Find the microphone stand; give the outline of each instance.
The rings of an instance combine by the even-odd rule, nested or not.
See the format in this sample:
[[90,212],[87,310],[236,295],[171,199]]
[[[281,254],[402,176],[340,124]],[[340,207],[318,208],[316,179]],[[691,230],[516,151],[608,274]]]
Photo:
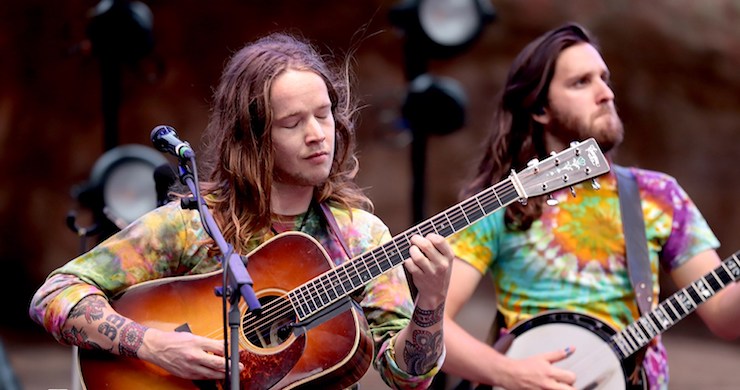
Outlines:
[[193,195],[193,199],[184,199],[183,208],[198,209],[204,228],[217,244],[222,254],[220,259],[224,274],[224,285],[220,291],[217,289],[216,293],[229,301],[230,305],[228,316],[228,323],[231,333],[230,354],[227,340],[224,334],[226,369],[227,377],[230,381],[230,389],[240,389],[240,376],[238,368],[239,362],[239,340],[238,336],[241,317],[239,306],[240,297],[244,298],[247,305],[247,310],[253,312],[258,316],[261,312],[261,305],[252,288],[253,282],[246,269],[247,257],[234,253],[233,247],[226,242],[200,194],[197,184],[197,172],[194,155],[189,158],[193,169],[187,163],[189,159],[180,157],[179,162],[180,181],[188,186]]

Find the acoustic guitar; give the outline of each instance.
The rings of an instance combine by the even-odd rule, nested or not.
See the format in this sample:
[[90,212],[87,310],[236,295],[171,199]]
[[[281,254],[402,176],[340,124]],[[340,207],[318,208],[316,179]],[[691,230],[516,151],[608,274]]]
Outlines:
[[574,388],[579,389],[622,390],[629,388],[647,388],[644,378],[636,387],[629,378],[634,368],[634,355],[654,338],[694,311],[699,306],[725,287],[733,282],[740,280],[740,251],[726,259],[716,268],[684,288],[679,290],[658,305],[655,309],[639,318],[620,331],[592,316],[565,311],[553,311],[540,314],[513,327],[510,334],[514,338],[505,354],[513,358],[523,358],[563,348],[571,345],[575,347],[575,352],[567,358],[556,363],[555,365],[574,372],[577,378]]
[[[546,194],[598,176],[609,171],[609,166],[595,140],[589,138],[541,161],[534,160],[521,173],[512,172],[509,177],[394,237],[387,242],[336,267],[318,242],[303,233],[283,233],[266,242],[249,254],[247,268],[254,281],[254,290],[262,305],[262,313],[257,315],[242,308],[239,358],[246,368],[241,373],[240,384],[242,389],[305,388],[345,388],[360,380],[371,364],[374,349],[362,311],[351,298],[352,294],[382,274],[402,264],[409,256],[410,240],[413,235],[435,233],[447,237],[511,203]],[[224,339],[221,299],[213,291],[222,284],[223,271],[208,274],[168,278],[134,285],[110,302],[118,312],[146,326],[163,330],[181,330],[220,340]],[[152,364],[133,358],[83,350],[79,355],[81,380],[88,389],[170,389],[223,388],[221,381],[195,382],[179,378]]]

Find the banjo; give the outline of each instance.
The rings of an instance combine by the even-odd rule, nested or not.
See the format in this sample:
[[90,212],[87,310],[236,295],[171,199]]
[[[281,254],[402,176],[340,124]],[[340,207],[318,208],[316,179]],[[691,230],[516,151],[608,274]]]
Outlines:
[[719,266],[658,304],[656,308],[619,331],[598,319],[588,315],[564,311],[555,311],[545,312],[515,326],[509,333],[514,337],[505,353],[510,358],[522,358],[563,348],[567,345],[575,346],[575,351],[571,356],[556,363],[558,367],[572,371],[576,374],[577,379],[574,387],[578,389],[608,389],[647,388],[647,384],[643,379],[643,385],[634,386],[629,378],[634,369],[636,352],[646,345],[655,337],[691,313],[700,305],[728,285],[740,279],[740,250],[721,262]]

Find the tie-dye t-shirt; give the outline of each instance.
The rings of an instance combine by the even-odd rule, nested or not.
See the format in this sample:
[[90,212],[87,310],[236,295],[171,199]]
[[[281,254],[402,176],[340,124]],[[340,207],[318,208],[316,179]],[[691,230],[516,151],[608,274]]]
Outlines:
[[[113,296],[138,283],[168,277],[208,273],[220,269],[220,264],[215,258],[207,256],[207,248],[202,244],[207,237],[197,211],[180,209],[179,202],[173,202],[149,213],[86,253],[54,271],[32,299],[30,310],[31,317],[62,343],[61,330],[71,309],[85,296],[93,294]],[[397,266],[366,285],[361,305],[374,341],[375,358],[373,362],[383,379],[394,388],[413,389],[428,387],[443,361],[444,354],[434,368],[424,375],[413,376],[401,370],[392,358],[391,338],[409,323],[413,310],[413,306],[404,272]],[[332,208],[332,212],[353,258],[390,239],[388,228],[373,214],[360,210],[353,210],[352,215],[343,210]],[[300,230],[316,239],[336,264],[346,261],[347,257],[340,243],[325,227],[320,211],[311,210],[304,223],[302,215],[296,218],[295,230]],[[252,242],[250,252],[263,242]],[[264,241],[273,238],[271,233]]]
[[[576,198],[566,189],[558,191],[552,195],[560,202],[557,206],[544,206],[543,215],[525,232],[515,232],[505,228],[503,209],[449,238],[456,255],[483,274],[487,272],[492,277],[498,306],[508,328],[546,310],[565,310],[589,314],[620,330],[640,316],[626,267],[624,238],[615,178],[611,173],[597,179],[602,189],[594,190],[590,183],[575,185]],[[652,271],[654,303],[658,302],[659,286],[659,267],[670,272],[700,252],[719,247],[719,242],[694,204],[673,177],[661,173],[633,168],[639,189]],[[664,349],[658,337],[647,352],[644,365],[651,388],[666,388],[668,379],[668,368]]]

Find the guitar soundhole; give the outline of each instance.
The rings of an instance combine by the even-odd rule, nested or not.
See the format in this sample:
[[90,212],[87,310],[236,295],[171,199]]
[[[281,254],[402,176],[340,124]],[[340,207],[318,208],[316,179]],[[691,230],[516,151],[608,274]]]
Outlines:
[[259,316],[248,313],[243,317],[242,326],[243,333],[249,342],[257,347],[268,348],[278,346],[286,341],[293,333],[293,325],[296,319],[292,309],[287,305],[280,305],[285,302],[281,297],[271,296],[264,296],[259,299],[262,306],[266,310]]

